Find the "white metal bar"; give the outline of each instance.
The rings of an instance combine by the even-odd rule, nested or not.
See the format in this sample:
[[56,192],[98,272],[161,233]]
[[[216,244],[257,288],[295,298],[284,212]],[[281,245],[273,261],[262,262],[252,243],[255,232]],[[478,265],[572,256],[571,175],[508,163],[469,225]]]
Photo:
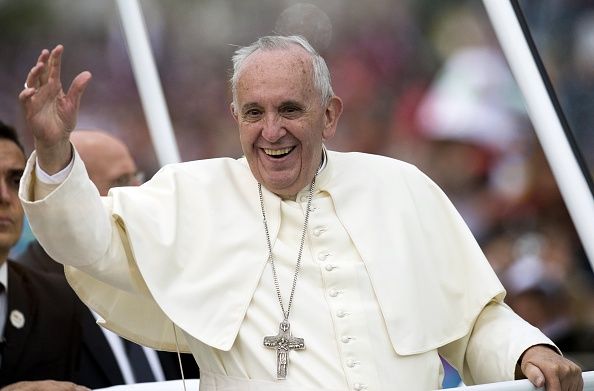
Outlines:
[[[494,383],[474,386],[462,387],[455,388],[451,390],[479,391],[545,391],[545,388],[535,388],[529,380],[518,380],[512,381]],[[594,391],[594,370],[589,372],[583,372],[582,375],[584,382],[584,391]]]
[[527,109],[560,191],[592,267],[594,270],[594,202],[587,182],[582,173],[564,132],[537,66],[525,38],[510,1],[506,0],[482,0],[516,80],[524,96]]
[[134,75],[147,121],[148,127],[160,165],[179,162],[180,157],[170,119],[150,45],[141,9],[138,0],[116,0],[125,35]]

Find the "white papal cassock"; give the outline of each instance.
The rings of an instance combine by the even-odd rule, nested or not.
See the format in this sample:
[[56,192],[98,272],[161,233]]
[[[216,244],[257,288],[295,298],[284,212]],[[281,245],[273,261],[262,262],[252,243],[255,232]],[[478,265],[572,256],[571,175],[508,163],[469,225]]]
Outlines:
[[[157,349],[176,350],[173,322],[180,330],[180,349],[193,352],[201,371],[200,390],[427,390],[439,388],[443,373],[438,354],[458,368],[466,384],[511,380],[520,354],[531,345],[552,342],[512,312],[503,302],[505,292],[462,219],[439,188],[413,166],[390,158],[363,154],[328,152],[327,163],[318,176],[291,318],[292,335],[305,339],[306,350],[291,352],[287,380],[276,381],[276,353],[262,346],[263,336],[276,334],[281,317],[270,268],[256,182],[244,159],[213,159],[166,166],[149,182],[140,187],[111,189],[108,197],[100,198],[76,153],[69,177],[59,186],[45,186],[35,179],[35,154],[30,157],[21,186],[21,197],[33,231],[49,254],[66,265],[69,282],[84,301],[106,320],[104,326],[131,340]],[[308,188],[299,193],[295,201],[282,199],[264,189],[264,201],[282,292],[287,303],[303,225]]]

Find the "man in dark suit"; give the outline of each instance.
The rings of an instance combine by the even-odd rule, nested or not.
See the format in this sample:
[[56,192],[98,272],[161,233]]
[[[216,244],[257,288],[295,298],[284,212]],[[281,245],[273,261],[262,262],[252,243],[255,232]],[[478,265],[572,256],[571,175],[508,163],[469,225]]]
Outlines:
[[55,277],[45,275],[13,262],[7,258],[9,251],[19,239],[23,222],[23,210],[17,195],[20,179],[25,166],[25,153],[13,129],[0,122],[0,334],[2,338],[0,345],[0,386],[10,385],[5,390],[87,390],[71,383],[51,381],[42,381],[47,379],[60,380],[72,380],[77,370],[81,330],[79,319],[82,307],[65,282]]
[[[132,344],[97,326],[94,315],[88,310],[83,313],[81,321],[82,327],[82,341],[79,370],[75,382],[93,388],[100,388],[137,382],[181,379],[177,353],[159,352],[143,349],[136,345]],[[98,189],[101,195],[106,195],[110,188],[120,186],[135,186],[141,184],[142,178],[138,174],[136,165],[126,145],[116,138],[100,130],[81,130],[73,132],[72,140],[87,168],[90,178]],[[52,274],[64,280],[63,266],[53,261],[36,240],[18,257],[17,261],[39,271]],[[192,355],[182,354],[182,360],[185,378],[199,378],[199,372]]]

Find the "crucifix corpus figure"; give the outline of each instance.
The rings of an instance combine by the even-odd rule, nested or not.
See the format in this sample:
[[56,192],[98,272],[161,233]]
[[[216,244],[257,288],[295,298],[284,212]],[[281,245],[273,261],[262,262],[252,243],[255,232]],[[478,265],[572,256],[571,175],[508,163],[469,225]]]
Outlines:
[[279,333],[275,336],[268,336],[264,337],[264,346],[271,348],[275,348],[277,352],[277,379],[281,380],[286,379],[289,354],[290,350],[301,350],[305,349],[304,338],[292,337],[290,333],[290,325],[288,321],[284,320],[279,324]]

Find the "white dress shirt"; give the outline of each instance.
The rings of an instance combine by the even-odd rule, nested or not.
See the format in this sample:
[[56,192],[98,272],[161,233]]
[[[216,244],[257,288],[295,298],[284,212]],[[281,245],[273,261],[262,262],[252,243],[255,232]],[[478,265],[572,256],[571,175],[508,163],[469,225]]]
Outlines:
[[0,291],[0,338],[3,339],[5,326],[8,315],[7,313],[8,309],[7,296],[8,287],[7,272],[7,262],[9,261],[4,261],[0,266],[0,283],[5,288]]

